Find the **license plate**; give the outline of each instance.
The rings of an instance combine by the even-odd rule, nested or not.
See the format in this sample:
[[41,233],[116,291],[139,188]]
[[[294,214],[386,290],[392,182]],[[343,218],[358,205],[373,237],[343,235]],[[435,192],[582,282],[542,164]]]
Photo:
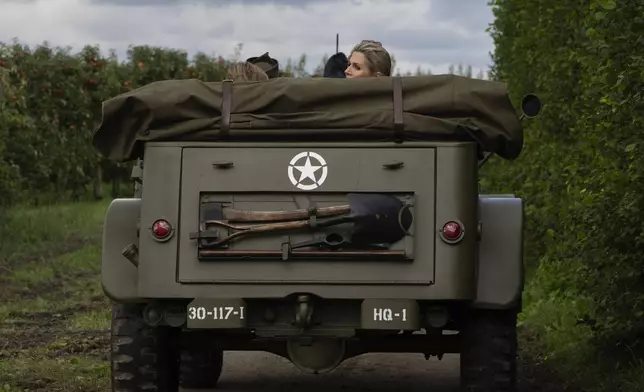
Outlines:
[[419,311],[418,301],[412,300],[384,299],[367,299],[363,301],[361,308],[361,327],[364,329],[389,330],[416,330],[420,328]]
[[214,329],[223,328],[227,329],[242,328],[246,327],[247,310],[245,301],[238,299],[209,299],[197,298],[190,303],[187,307],[187,327],[195,329],[205,328],[206,329]]

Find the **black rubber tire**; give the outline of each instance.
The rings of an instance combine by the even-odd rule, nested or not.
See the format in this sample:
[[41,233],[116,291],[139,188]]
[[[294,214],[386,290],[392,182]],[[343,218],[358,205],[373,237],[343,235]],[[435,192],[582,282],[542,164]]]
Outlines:
[[111,383],[113,392],[178,392],[179,364],[178,344],[179,330],[166,327],[151,327],[145,324],[142,318],[143,305],[127,304],[113,304],[111,329]]
[[517,314],[516,310],[472,310],[467,312],[461,332],[462,336],[460,361],[461,373],[461,392],[517,392],[517,335],[516,330]]
[[223,364],[223,351],[210,348],[204,345],[200,346],[193,345],[182,348],[181,352],[180,369],[180,384],[182,388],[189,389],[212,389],[216,388],[222,372]]

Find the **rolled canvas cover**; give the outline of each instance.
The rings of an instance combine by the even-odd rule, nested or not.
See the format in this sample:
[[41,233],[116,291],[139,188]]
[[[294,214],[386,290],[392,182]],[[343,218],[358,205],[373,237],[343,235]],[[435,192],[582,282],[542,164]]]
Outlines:
[[506,84],[452,75],[430,75],[432,76],[340,79],[332,78],[279,78],[258,82],[205,82],[193,79],[158,81],[107,100],[102,104],[102,120],[93,137],[93,144],[100,153],[114,161],[127,161],[141,157],[145,141],[298,141],[316,140],[329,141],[398,140],[475,140],[484,149],[507,159],[518,158],[523,146],[523,131],[518,115],[509,98]]

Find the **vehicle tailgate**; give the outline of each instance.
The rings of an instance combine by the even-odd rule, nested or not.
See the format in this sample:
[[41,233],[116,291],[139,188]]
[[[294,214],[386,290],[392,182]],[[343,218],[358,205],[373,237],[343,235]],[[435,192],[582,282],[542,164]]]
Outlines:
[[[358,285],[362,284],[415,285],[430,285],[434,280],[435,226],[435,150],[431,148],[315,148],[310,150],[294,148],[228,148],[190,147],[183,150],[181,181],[181,196],[178,265],[178,281],[182,283]],[[408,236],[390,246],[389,253],[362,249],[354,256],[326,250],[313,256],[311,249],[285,254],[285,244],[295,244],[315,239],[320,233],[310,229],[246,236],[231,242],[225,247],[207,247],[208,240],[194,238],[201,231],[214,229],[203,224],[226,208],[256,211],[283,211],[348,204],[347,193],[380,193],[394,195],[412,206],[414,220]],[[225,236],[234,231],[219,228],[217,232]]]

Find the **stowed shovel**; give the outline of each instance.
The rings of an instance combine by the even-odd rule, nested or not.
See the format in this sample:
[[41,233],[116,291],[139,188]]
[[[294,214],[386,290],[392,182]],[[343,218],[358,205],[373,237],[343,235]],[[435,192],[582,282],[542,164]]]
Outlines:
[[223,219],[232,222],[274,222],[300,220],[308,218],[313,211],[316,217],[327,217],[345,214],[351,211],[351,205],[340,205],[342,206],[320,207],[313,210],[309,209],[301,209],[289,211],[257,211],[241,210],[227,207],[222,210]]
[[318,217],[328,217],[342,215],[351,212],[354,206],[364,204],[374,205],[385,204],[391,202],[393,197],[385,194],[366,194],[356,193],[351,195],[352,200],[349,205],[344,205],[324,207],[317,207],[313,209],[300,209],[288,211],[259,211],[243,210],[226,207],[222,210],[223,220],[231,222],[275,222],[301,220],[309,218],[312,214]]
[[[350,231],[351,242],[355,244],[393,243],[403,238],[408,232],[413,221],[413,217],[409,207],[399,199],[393,196],[380,194],[362,194],[354,193],[347,195],[349,202],[349,206],[343,206],[327,208],[326,211],[336,211],[343,208],[349,215],[331,217],[324,219],[314,219],[255,225],[234,225],[218,220],[208,220],[203,223],[226,227],[237,231],[227,237],[210,242],[208,246],[220,246],[228,243],[233,240],[241,237],[260,233],[322,228],[348,223],[354,224]],[[293,212],[298,214],[309,213],[305,209]]]

